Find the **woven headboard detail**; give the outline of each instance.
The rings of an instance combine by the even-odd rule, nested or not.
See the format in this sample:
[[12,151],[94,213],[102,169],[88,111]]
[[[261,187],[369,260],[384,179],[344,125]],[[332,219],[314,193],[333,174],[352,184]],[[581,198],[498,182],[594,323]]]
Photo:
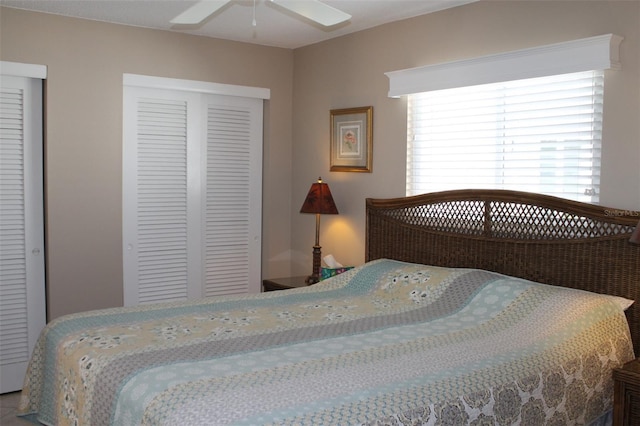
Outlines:
[[640,212],[618,210],[536,194],[513,191],[487,190],[463,190],[427,194],[414,197],[390,199],[367,199],[367,227],[366,260],[386,258],[433,265],[484,269],[543,283],[626,297],[638,301],[627,312],[636,352],[640,355],[640,305],[640,276],[640,246],[630,244],[628,240],[640,217]]
[[605,222],[543,206],[502,201],[480,200],[459,200],[385,210],[382,214],[422,228],[428,228],[435,231],[449,232],[486,237],[534,240],[546,240],[605,237],[630,234],[635,226]]

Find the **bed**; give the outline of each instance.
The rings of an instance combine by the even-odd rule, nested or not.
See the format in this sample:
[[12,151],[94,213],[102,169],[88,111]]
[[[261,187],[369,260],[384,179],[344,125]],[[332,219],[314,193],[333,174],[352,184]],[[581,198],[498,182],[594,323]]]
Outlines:
[[179,425],[274,424],[305,425],[382,424],[605,424],[611,421],[613,390],[611,370],[634,358],[640,333],[636,301],[640,290],[640,247],[627,242],[639,218],[638,213],[594,206],[529,193],[473,190],[443,192],[408,198],[366,200],[366,263],[310,287],[259,294],[86,312],[58,318],[45,327],[32,355],[20,403],[21,416],[50,425]]

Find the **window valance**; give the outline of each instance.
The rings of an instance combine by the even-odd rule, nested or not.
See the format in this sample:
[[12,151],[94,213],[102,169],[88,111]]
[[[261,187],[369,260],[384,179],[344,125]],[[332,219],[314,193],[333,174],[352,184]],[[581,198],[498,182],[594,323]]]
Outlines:
[[389,97],[396,97],[413,93],[499,82],[592,70],[619,69],[619,45],[624,38],[613,34],[599,36],[491,55],[475,58],[424,66],[384,73],[388,76],[390,82]]

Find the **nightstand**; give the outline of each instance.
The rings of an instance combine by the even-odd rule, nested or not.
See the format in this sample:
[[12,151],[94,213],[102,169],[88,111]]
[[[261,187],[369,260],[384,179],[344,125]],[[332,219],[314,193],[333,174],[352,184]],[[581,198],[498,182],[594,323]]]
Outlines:
[[620,368],[613,370],[614,388],[614,402],[613,425],[640,425],[640,357],[627,363]]
[[267,292],[268,291],[283,290],[295,288],[300,287],[305,287],[309,284],[306,283],[307,276],[298,276],[296,277],[291,277],[277,278],[267,279],[263,280],[263,291]]

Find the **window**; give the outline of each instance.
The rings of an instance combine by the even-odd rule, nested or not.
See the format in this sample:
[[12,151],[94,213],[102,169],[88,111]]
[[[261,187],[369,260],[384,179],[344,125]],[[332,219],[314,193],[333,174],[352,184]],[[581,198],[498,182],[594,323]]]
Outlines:
[[479,188],[509,189],[541,193],[587,202],[597,202],[599,193],[602,125],[603,71],[589,71],[433,91],[408,95],[407,195],[452,189]]
[[390,97],[408,96],[407,195],[457,188],[504,188],[543,193],[589,202],[597,202],[599,197],[604,71],[620,69],[619,48],[623,38],[613,33],[598,36],[479,57],[388,72]]

